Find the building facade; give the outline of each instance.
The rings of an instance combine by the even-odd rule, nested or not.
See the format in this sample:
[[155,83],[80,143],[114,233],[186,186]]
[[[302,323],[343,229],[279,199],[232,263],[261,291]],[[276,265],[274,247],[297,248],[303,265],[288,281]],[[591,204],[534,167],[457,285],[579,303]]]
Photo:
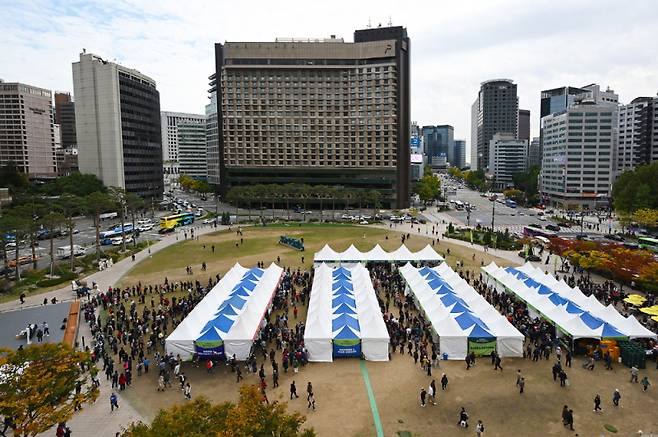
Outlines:
[[528,148],[527,163],[527,167],[530,168],[536,166],[541,167],[541,156],[540,137],[533,137],[532,141],[529,144]]
[[62,148],[76,147],[77,143],[75,120],[75,103],[73,102],[69,93],[64,93],[56,92],[54,97],[55,109],[55,123],[60,125],[61,139]]
[[44,179],[53,178],[57,176],[55,149],[55,130],[53,121],[52,100],[52,92],[48,90],[20,83],[9,83],[0,81],[0,165],[15,165],[19,171],[27,174],[31,178]]
[[638,97],[626,105],[619,105],[619,136],[616,169],[617,175],[625,171],[633,170],[640,165],[647,164],[655,160],[655,149],[658,145],[655,140],[655,134],[657,127],[655,123],[656,119],[654,111],[657,105],[658,98],[648,97]]
[[454,128],[449,125],[440,125],[438,126],[423,126],[422,129],[423,146],[427,157],[427,162],[433,169],[440,170],[446,170],[451,156],[454,152]]
[[205,116],[202,122],[179,122],[178,127],[178,146],[179,150],[178,161],[180,174],[188,176],[200,180],[207,180],[207,155],[206,132]]
[[510,79],[496,79],[483,82],[479,91],[478,96],[472,108],[472,132],[477,140],[472,142],[476,149],[472,153],[471,167],[477,170],[482,169],[486,171],[491,166],[489,148],[490,142],[496,133],[506,133],[511,134],[518,139],[519,117],[519,112],[517,90],[517,85]]
[[519,127],[518,128],[518,139],[530,141],[530,110],[519,109],[518,118]]
[[503,190],[514,186],[513,175],[517,173],[524,172],[527,168],[528,141],[517,139],[514,134],[497,133],[493,136],[489,146],[489,163],[490,161],[489,173],[493,181],[493,185],[495,189]]
[[[206,139],[207,181],[218,188],[220,185],[220,147],[219,149],[221,125],[219,121],[221,118],[221,113],[218,112],[217,103],[217,95],[215,75],[210,76],[209,104],[205,106],[206,120]],[[223,157],[221,161],[223,167]]]
[[466,140],[454,140],[454,145],[453,160],[449,162],[451,166],[457,167],[461,169],[466,166]]
[[[205,115],[163,111],[161,115],[162,152],[163,160],[163,173],[165,190],[170,190],[178,184],[178,179],[181,173],[179,163],[180,159],[179,148],[179,124],[199,124],[205,126],[206,120]],[[205,160],[206,152],[204,149],[203,157]],[[202,179],[206,179],[207,175],[205,173]]]
[[410,196],[410,169],[409,68],[410,42],[404,27],[389,27],[355,31],[353,44],[334,37],[323,40],[278,40],[274,42],[230,42],[216,45],[216,89],[218,109],[219,158],[208,155],[210,165],[209,174],[219,173],[221,192],[234,185],[265,183],[299,183],[332,185],[379,190],[383,196],[383,204],[399,208],[408,207]]
[[107,186],[117,186],[146,198],[161,198],[163,191],[162,145],[159,94],[154,80],[137,71],[105,60],[95,55],[83,52],[78,62],[74,62],[72,67],[76,110],[76,126],[79,166],[81,172],[95,174]]
[[544,134],[542,166],[540,177],[540,188],[544,202],[567,209],[591,209],[608,207],[614,175],[613,159],[616,151],[618,114],[616,108],[607,103],[597,103],[586,99],[574,104],[560,113],[546,116],[542,120]]

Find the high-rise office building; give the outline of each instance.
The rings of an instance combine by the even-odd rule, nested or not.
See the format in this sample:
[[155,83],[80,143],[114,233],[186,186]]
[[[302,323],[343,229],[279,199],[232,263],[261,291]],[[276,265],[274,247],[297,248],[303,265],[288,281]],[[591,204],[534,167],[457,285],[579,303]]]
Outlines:
[[[175,112],[161,111],[161,118],[162,152],[163,160],[163,172],[165,189],[169,190],[177,185],[180,174],[185,174],[180,171],[179,160],[179,124],[203,124],[205,129],[206,115]],[[203,154],[204,161],[206,156],[206,152],[204,149]],[[205,180],[208,175],[204,174],[203,179]]]
[[466,140],[454,140],[454,150],[453,157],[454,155],[453,161],[450,161],[450,165],[455,167],[462,168],[466,166]]
[[161,198],[163,190],[162,144],[159,94],[154,80],[137,71],[105,60],[95,55],[83,51],[78,62],[72,63],[73,75],[79,166],[81,172],[94,174],[101,179],[106,186],[117,186],[146,198]]
[[472,148],[474,145],[476,150],[472,150],[472,158],[471,167],[478,170],[482,169],[486,171],[491,166],[489,149],[490,141],[496,133],[512,134],[516,138],[518,137],[519,117],[517,86],[511,79],[496,79],[483,82],[477,98],[472,107],[472,135],[475,135],[476,141],[472,140]]
[[518,116],[518,121],[519,125],[518,130],[518,139],[529,141],[530,139],[530,110],[519,109]]
[[52,92],[48,90],[20,83],[7,83],[0,80],[0,165],[14,164],[19,171],[28,174],[30,178],[54,178],[57,174],[55,150],[55,137],[52,106]]
[[261,183],[298,183],[340,185],[348,187],[379,190],[383,195],[383,204],[399,208],[408,207],[410,196],[410,166],[409,71],[410,41],[403,26],[356,30],[353,44],[334,37],[322,40],[278,40],[274,42],[230,42],[216,45],[216,88],[218,112],[219,159],[208,154],[209,163],[219,169],[209,169],[209,174],[219,173],[221,192],[235,185]]
[[564,208],[577,208],[592,209],[602,207],[609,207],[609,201],[614,174],[613,161],[616,149],[618,116],[616,107],[607,102],[596,103],[591,99],[581,99],[561,112],[543,117],[542,124],[544,133],[542,167],[540,178],[540,187],[544,202]]
[[489,146],[489,160],[490,164],[489,171],[493,176],[493,184],[494,188],[502,190],[513,186],[513,175],[517,173],[524,172],[527,168],[527,160],[528,144],[527,140],[518,139],[512,134],[498,133],[493,136]]
[[54,96],[55,110],[55,123],[60,125],[61,139],[61,143],[63,148],[75,147],[77,145],[75,119],[75,103],[73,102],[69,93],[64,93],[56,92]]
[[179,122],[178,127],[178,162],[180,174],[188,176],[200,180],[207,180],[207,162],[206,123],[205,118],[200,122]]
[[209,96],[210,102],[205,106],[206,122],[206,140],[207,148],[206,152],[207,168],[207,181],[217,187],[220,187],[220,174],[219,176],[220,167],[223,167],[223,156],[220,156],[220,133],[222,129],[222,123],[220,122],[222,115],[217,106],[217,87],[216,74],[212,74],[209,78],[210,83]]
[[637,166],[650,163],[655,157],[655,150],[658,145],[653,137],[657,127],[655,123],[655,109],[658,98],[648,97],[637,97],[628,104],[619,106],[619,135],[616,170],[617,174],[630,170],[634,170]]
[[450,156],[454,153],[454,128],[449,125],[441,125],[437,126],[422,126],[422,132],[424,148],[428,163],[433,169],[444,170],[447,168]]
[[533,137],[532,141],[529,144],[528,148],[527,163],[527,167],[530,168],[536,166],[541,166],[541,152],[540,141],[539,137]]

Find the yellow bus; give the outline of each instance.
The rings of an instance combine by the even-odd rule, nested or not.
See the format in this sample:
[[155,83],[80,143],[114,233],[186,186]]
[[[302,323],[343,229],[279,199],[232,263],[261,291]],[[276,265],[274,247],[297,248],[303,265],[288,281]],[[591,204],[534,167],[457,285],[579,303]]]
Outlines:
[[193,212],[189,212],[182,213],[168,216],[160,218],[160,226],[159,233],[166,233],[171,232],[177,227],[192,224],[195,218]]

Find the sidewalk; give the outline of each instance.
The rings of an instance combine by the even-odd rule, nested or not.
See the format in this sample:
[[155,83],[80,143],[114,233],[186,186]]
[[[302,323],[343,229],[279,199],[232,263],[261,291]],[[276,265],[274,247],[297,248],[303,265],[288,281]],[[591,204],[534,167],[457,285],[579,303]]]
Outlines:
[[[135,254],[135,261],[133,262],[130,257],[125,258],[107,269],[92,274],[83,279],[91,286],[91,282],[97,282],[99,291],[105,291],[110,286],[114,286],[118,280],[126,274],[132,267],[153,254],[183,239],[181,235],[177,241],[176,234],[169,234],[156,243],[150,246],[150,255],[147,248]],[[3,312],[42,305],[44,298],[47,298],[49,302],[55,296],[59,302],[76,300],[76,296],[72,290],[70,282],[67,282],[62,288],[45,293],[30,295],[25,298],[25,303],[21,307],[19,299],[1,304],[0,305],[0,312]],[[217,228],[202,225],[194,228],[196,236],[227,229],[227,226],[218,226]]]

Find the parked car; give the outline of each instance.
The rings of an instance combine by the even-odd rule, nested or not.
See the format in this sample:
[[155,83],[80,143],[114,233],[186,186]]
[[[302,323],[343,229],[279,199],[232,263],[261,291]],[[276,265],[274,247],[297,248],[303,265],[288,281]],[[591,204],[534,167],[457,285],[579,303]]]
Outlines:
[[554,224],[549,224],[544,227],[548,230],[549,230],[553,231],[558,232],[561,230],[559,226]]
[[[122,239],[121,237],[117,237],[112,239],[112,245],[117,246],[121,245],[122,243]],[[133,240],[132,236],[126,236],[125,239],[125,243],[128,244],[133,242]]]
[[604,238],[615,241],[619,242],[623,242],[625,241],[623,237],[617,234],[606,234],[604,237]]
[[543,221],[547,221],[546,217],[542,215],[543,216],[539,216],[538,219],[538,220]]

